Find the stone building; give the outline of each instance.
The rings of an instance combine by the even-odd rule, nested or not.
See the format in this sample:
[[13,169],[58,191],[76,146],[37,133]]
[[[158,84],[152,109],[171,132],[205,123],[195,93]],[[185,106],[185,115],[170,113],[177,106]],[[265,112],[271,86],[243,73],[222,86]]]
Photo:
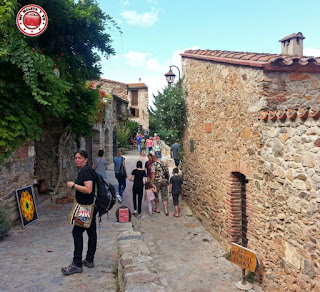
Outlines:
[[96,157],[99,149],[103,149],[105,152],[105,158],[112,164],[113,158],[116,154],[117,148],[117,127],[121,126],[129,115],[128,109],[127,92],[127,85],[123,83],[105,79],[99,79],[101,80],[92,82],[94,87],[100,86],[100,92],[104,92],[110,95],[110,100],[105,100],[108,104],[105,115],[105,117],[102,122],[95,125],[94,130],[94,134],[92,138],[86,138],[83,142],[88,153],[92,153],[90,159]]
[[231,242],[239,243],[256,252],[260,263],[256,278],[267,291],[320,291],[320,285],[320,154],[320,91],[320,58],[286,55],[206,50],[187,50],[182,55],[182,66],[188,95],[186,99],[187,109],[187,124],[184,135],[184,162],[183,169],[186,186],[186,195],[191,207],[203,223],[219,240],[229,250]]
[[34,143],[26,143],[18,149],[9,157],[2,162],[0,169],[0,203],[4,208],[6,212],[8,221],[12,222],[16,220],[20,217],[18,209],[16,195],[14,190],[21,188],[25,186],[33,185],[34,179],[34,170],[35,152],[35,148]]
[[[96,125],[96,139],[94,139],[93,147],[95,147],[94,152],[95,154],[97,149],[105,149],[106,156],[111,162],[116,150],[116,139],[117,141],[116,127],[121,125],[128,116],[130,120],[136,121],[139,124],[140,128],[149,129],[148,95],[148,87],[143,83],[137,83],[127,84],[120,82],[107,79],[101,79],[98,81],[92,82],[95,87],[99,86],[101,91],[103,91],[112,96],[113,101],[117,102],[113,106],[113,112],[109,112],[106,114],[106,118],[103,125]],[[101,127],[104,127],[107,131],[103,132]]]
[[149,121],[148,98],[148,87],[143,83],[130,83],[132,84],[128,84],[128,98],[130,115],[130,119],[137,122],[144,129],[148,130],[149,128]]
[[144,129],[149,129],[149,122],[148,99],[148,88],[146,84],[142,83],[132,83],[128,84],[120,82],[107,79],[101,79],[93,84],[100,85],[100,88],[110,94],[118,97],[128,102],[129,116],[130,120],[136,121]]

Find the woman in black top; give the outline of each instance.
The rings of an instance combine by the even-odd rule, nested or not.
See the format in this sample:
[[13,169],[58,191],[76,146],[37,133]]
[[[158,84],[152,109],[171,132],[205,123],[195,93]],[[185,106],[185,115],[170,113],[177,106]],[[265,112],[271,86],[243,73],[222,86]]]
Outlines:
[[[86,228],[74,225],[72,233],[74,240],[74,255],[72,263],[67,267],[61,269],[61,272],[65,275],[69,275],[82,272],[82,264],[90,268],[94,267],[93,261],[96,250],[97,243],[96,220],[96,216],[97,210],[95,209],[90,227]],[[75,159],[75,163],[78,169],[80,170],[76,179],[74,182],[72,181],[67,182],[67,187],[72,188],[76,190],[75,198],[77,202],[84,205],[88,205],[92,204],[94,200],[95,188],[95,175],[94,171],[91,167],[87,165],[88,161],[88,155],[86,151],[80,150],[74,154]],[[86,231],[88,235],[88,249],[86,259],[82,262],[83,240],[83,232]]]
[[141,215],[141,209],[143,193],[144,179],[144,177],[147,177],[145,170],[142,169],[142,163],[141,161],[137,161],[136,167],[138,167],[132,171],[131,176],[129,180],[134,182],[132,191],[133,195],[133,203],[134,209],[133,214],[136,214],[137,206],[137,194],[138,196],[138,216],[140,219]]

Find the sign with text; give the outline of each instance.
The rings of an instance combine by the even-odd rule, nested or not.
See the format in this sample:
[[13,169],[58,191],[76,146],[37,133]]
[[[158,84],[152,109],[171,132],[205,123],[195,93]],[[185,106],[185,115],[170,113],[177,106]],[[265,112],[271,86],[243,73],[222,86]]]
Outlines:
[[255,253],[252,251],[237,244],[233,243],[232,242],[231,251],[231,262],[241,267],[242,268],[251,272],[255,272],[257,269],[259,265],[258,260]]

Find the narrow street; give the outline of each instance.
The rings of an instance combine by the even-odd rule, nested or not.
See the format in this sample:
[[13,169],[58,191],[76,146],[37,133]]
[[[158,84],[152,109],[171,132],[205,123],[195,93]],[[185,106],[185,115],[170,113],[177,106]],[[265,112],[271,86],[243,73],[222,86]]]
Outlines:
[[[235,283],[241,279],[242,270],[237,266],[233,264],[225,258],[225,252],[220,245],[193,215],[190,209],[183,200],[180,199],[181,216],[178,218],[173,217],[174,206],[170,197],[169,202],[169,216],[165,216],[162,203],[160,203],[160,214],[153,213],[152,217],[149,216],[146,202],[143,202],[142,211],[142,218],[138,219],[134,218],[133,223],[134,230],[140,231],[152,255],[161,283],[167,291],[214,292],[240,291],[235,287]],[[139,157],[137,151],[133,151],[125,155],[128,174],[134,169],[137,160],[147,161],[145,157]],[[131,188],[132,184],[130,181],[126,190],[126,194],[124,204],[131,207]],[[263,291],[257,284],[252,291]],[[170,175],[172,172],[172,168],[170,168]]]
[[[117,283],[116,275],[119,257],[117,246],[117,238],[120,233],[127,230],[131,224],[125,224],[116,222],[115,212],[120,205],[116,204],[111,211],[108,218],[104,214],[98,233],[98,244],[94,269],[89,269],[85,267],[83,273],[66,277],[61,274],[60,268],[68,265],[72,259],[73,251],[72,226],[67,223],[67,216],[72,204],[54,205],[48,200],[38,205],[38,220],[24,229],[19,226],[14,227],[7,238],[0,243],[0,291],[116,291]],[[195,217],[185,203],[181,200],[181,217],[177,218],[172,216],[173,212],[172,197],[169,201],[169,216],[165,216],[161,205],[161,214],[154,213],[152,217],[148,215],[146,202],[143,202],[142,213],[142,219],[133,218],[132,222],[134,230],[141,232],[145,243],[149,249],[162,285],[167,292],[176,291],[204,292],[209,291],[240,291],[234,287],[241,275],[241,269],[225,259],[224,252],[217,241],[207,232]],[[134,168],[137,160],[145,161],[146,157],[139,157],[137,149],[125,154],[128,177]],[[127,181],[123,204],[132,209],[132,199],[131,194],[132,182]],[[112,184],[117,185],[114,175],[113,164],[109,164],[108,179]],[[86,250],[86,235],[84,235],[84,253]],[[254,291],[262,291],[259,287],[255,286]]]

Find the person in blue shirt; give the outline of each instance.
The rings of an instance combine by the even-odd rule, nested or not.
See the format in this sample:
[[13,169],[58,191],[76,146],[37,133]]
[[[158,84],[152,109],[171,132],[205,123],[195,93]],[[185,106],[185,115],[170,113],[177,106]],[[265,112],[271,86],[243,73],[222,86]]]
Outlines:
[[[119,185],[118,191],[119,189],[119,193],[117,196],[118,199],[121,203],[123,200],[123,193],[126,187],[126,180],[127,176],[125,163],[125,159],[122,155],[122,151],[120,150],[117,151],[117,155],[118,156],[114,157],[114,164],[115,176],[118,181]],[[120,169],[121,163],[124,167],[125,171],[125,176],[122,176],[120,173]]]
[[106,182],[107,180],[107,176],[106,171],[108,166],[107,161],[107,160],[103,158],[104,152],[103,150],[99,150],[98,153],[98,157],[94,159],[93,163],[92,164],[92,168],[103,177]]
[[136,139],[139,152],[140,152],[140,156],[142,156],[142,150],[141,141],[144,137],[145,136],[141,135],[141,133],[138,133],[138,135]]

